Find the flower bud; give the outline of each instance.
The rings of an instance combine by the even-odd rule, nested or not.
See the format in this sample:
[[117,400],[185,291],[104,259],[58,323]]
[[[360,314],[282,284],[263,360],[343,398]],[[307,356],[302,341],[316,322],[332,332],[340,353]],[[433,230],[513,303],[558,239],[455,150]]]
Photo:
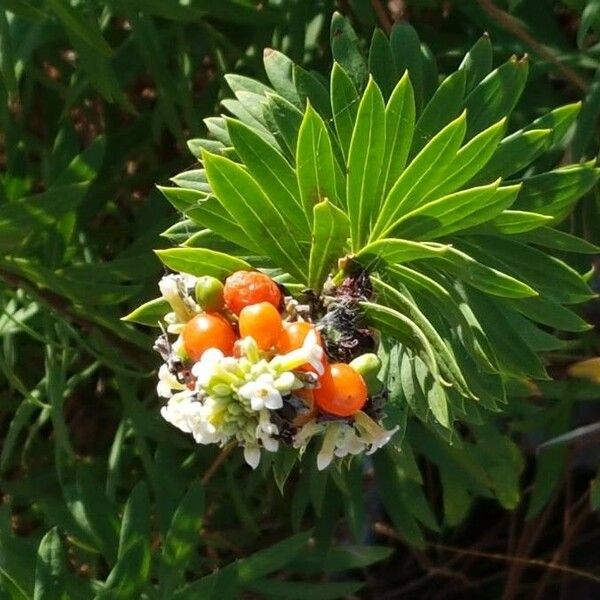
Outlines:
[[196,301],[204,311],[211,312],[223,310],[224,305],[223,292],[224,288],[223,284],[216,278],[209,276],[203,276],[198,278],[195,287],[195,293]]
[[362,376],[368,388],[369,394],[375,394],[381,390],[382,385],[377,376],[381,368],[382,363],[378,356],[372,353],[366,353],[356,358],[349,363],[350,367]]

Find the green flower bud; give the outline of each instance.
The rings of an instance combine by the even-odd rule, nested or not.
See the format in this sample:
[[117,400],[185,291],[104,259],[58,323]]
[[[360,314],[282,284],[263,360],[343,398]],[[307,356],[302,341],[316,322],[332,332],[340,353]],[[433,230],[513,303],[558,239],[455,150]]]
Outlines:
[[378,356],[372,353],[366,353],[356,358],[348,364],[348,365],[362,376],[368,388],[369,394],[375,394],[381,390],[382,384],[377,377],[382,365],[381,361]]
[[222,310],[224,307],[224,300],[223,295],[224,285],[216,278],[209,276],[203,276],[198,278],[195,287],[195,294],[196,300],[203,310],[210,312]]

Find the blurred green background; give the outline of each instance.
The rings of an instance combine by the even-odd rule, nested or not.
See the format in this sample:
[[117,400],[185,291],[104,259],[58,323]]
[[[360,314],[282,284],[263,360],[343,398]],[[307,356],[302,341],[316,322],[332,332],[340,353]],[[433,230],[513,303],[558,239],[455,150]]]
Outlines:
[[[583,108],[565,143],[546,158],[551,165],[597,157],[600,84],[600,4],[599,0],[340,0],[3,0],[0,7],[0,340],[0,598],[410,598],[515,598],[528,592],[537,597],[592,597],[600,591],[598,508],[600,504],[600,481],[595,479],[600,455],[600,366],[587,366],[583,380],[568,376],[573,364],[600,354],[600,309],[596,301],[583,309],[595,329],[570,342],[567,351],[549,357],[556,380],[538,389],[516,390],[497,429],[463,449],[449,449],[414,428],[408,432],[418,452],[385,452],[376,464],[355,462],[349,474],[318,473],[310,461],[272,473],[268,464],[251,473],[236,452],[220,464],[218,449],[195,446],[159,419],[151,334],[119,321],[131,308],[154,296],[162,268],[151,250],[179,243],[186,226],[154,186],[196,163],[185,142],[206,134],[205,118],[221,112],[220,100],[231,96],[223,74],[233,72],[263,79],[262,52],[267,47],[278,48],[307,69],[322,70],[330,65],[329,24],[334,9],[349,17],[366,51],[375,27],[389,30],[395,21],[409,21],[438,62],[440,74],[453,71],[484,31],[490,34],[498,65],[513,54],[529,54],[531,77],[511,124],[514,128],[562,104],[582,100]],[[583,200],[565,228],[600,244],[600,201],[597,188]],[[590,272],[595,260],[585,255],[572,266]],[[538,451],[539,443],[567,434],[552,446]]]

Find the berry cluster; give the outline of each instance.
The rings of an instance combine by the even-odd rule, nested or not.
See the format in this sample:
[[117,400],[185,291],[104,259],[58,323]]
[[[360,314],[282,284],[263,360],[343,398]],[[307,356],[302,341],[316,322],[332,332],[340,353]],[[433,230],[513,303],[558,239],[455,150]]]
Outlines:
[[[361,353],[348,363],[333,361],[329,328],[313,318],[314,310],[285,295],[271,278],[259,271],[237,271],[223,281],[207,276],[197,278],[181,274],[167,275],[160,281],[160,290],[173,310],[166,316],[167,330],[157,341],[156,347],[165,361],[159,372],[158,394],[169,400],[160,413],[165,419],[183,431],[192,434],[197,443],[223,445],[235,439],[243,447],[246,461],[254,468],[259,464],[261,449],[276,452],[280,443],[289,444],[303,452],[313,436],[324,436],[317,467],[324,469],[335,455],[339,457],[377,449],[389,440],[393,432],[384,430],[376,421],[375,411],[368,409],[376,393],[381,395],[381,385],[376,377],[381,365],[375,353]],[[168,334],[178,335],[173,344]]]

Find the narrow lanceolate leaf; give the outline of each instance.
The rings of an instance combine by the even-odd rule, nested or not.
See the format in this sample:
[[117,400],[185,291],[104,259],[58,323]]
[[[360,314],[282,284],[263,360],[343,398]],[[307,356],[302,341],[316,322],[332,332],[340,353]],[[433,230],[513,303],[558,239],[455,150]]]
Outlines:
[[331,103],[335,127],[344,158],[347,161],[360,98],[354,84],[349,76],[338,63],[334,63],[331,75]]
[[369,53],[369,72],[372,76],[379,87],[385,99],[389,98],[396,84],[398,77],[389,39],[381,29],[375,29],[371,42]]
[[293,74],[295,85],[303,104],[310,102],[320,114],[326,118],[331,118],[331,109],[329,99],[329,94],[326,88],[321,81],[316,76],[297,65],[294,65]]
[[158,327],[166,314],[171,311],[169,303],[162,297],[150,301],[143,304],[121,319],[121,320],[145,325]]
[[243,270],[251,268],[247,262],[241,259],[219,252],[202,248],[172,248],[163,250],[157,250],[156,253],[162,262],[172,270],[196,276],[201,276],[208,275],[221,279],[238,270]]
[[465,230],[463,234],[476,235],[493,234],[497,234],[513,235],[534,230],[553,220],[547,216],[525,211],[505,210],[492,220],[487,223]]
[[199,535],[202,521],[204,506],[204,491],[199,481],[195,481],[191,485],[177,509],[173,515],[168,531],[165,538],[161,556],[160,579],[163,597],[168,597],[173,590],[176,583],[182,581],[185,576],[185,571],[196,547],[200,541]]
[[435,264],[462,281],[476,288],[493,295],[510,298],[525,298],[537,296],[538,292],[525,283],[509,275],[479,262],[467,254],[449,246],[444,255],[435,258]]
[[585,321],[574,312],[551,299],[540,296],[538,297],[515,299],[511,300],[511,305],[522,314],[531,320],[556,329],[574,332],[581,332],[589,330],[592,326]]
[[550,145],[558,144],[565,135],[570,127],[575,121],[581,109],[581,102],[571,103],[557,108],[536,119],[529,125],[523,128],[524,132],[535,129],[549,129],[553,131]]
[[373,278],[374,288],[379,295],[386,300],[386,304],[406,315],[421,329],[435,351],[437,356],[441,372],[463,395],[472,396],[472,394],[453,353],[431,323],[410,297],[400,289],[396,289],[383,281]]
[[467,110],[468,117],[467,140],[471,137],[498,120],[509,115],[515,106],[524,88],[527,79],[528,63],[526,59],[518,60],[513,57],[484,78],[467,97],[464,105]]
[[332,52],[334,60],[340,64],[353,79],[355,85],[358,89],[362,89],[367,78],[367,64],[360,50],[360,42],[355,32],[347,19],[343,17],[340,13],[335,12],[332,18],[330,31]]
[[421,112],[424,101],[424,83],[423,62],[421,50],[421,45],[418,34],[412,26],[407,23],[397,22],[393,28],[390,37],[390,42],[396,65],[396,69],[398,73],[408,72],[415,94],[415,103],[418,115]]
[[294,236],[293,231],[287,219],[269,199],[250,175],[239,165],[225,158],[205,153],[203,158],[209,182],[218,199],[256,245],[292,275],[302,281],[306,280],[306,260]]
[[350,233],[349,221],[346,214],[326,200],[314,206],[313,237],[309,265],[308,286],[314,291],[319,292],[329,273],[333,271],[337,261],[344,253],[344,249]]
[[474,137],[458,151],[454,159],[447,169],[447,176],[439,185],[429,192],[425,199],[435,197],[440,197],[456,190],[469,181],[487,164],[495,152],[505,132],[507,119],[503,119],[478,134]]
[[407,71],[395,87],[385,109],[385,118],[386,128],[385,143],[386,143],[379,187],[382,197],[386,196],[390,189],[396,182],[405,166],[409,151],[412,144],[415,120],[415,103],[413,90]]
[[359,107],[350,147],[348,162],[347,189],[347,202],[350,221],[352,245],[353,249],[358,249],[366,238],[371,221],[377,213],[379,206],[379,200],[376,182],[381,171],[385,146],[385,107],[383,98],[375,81],[371,78],[362,99]]
[[483,34],[467,53],[458,67],[466,72],[466,90],[470,91],[491,71],[493,63],[493,51],[490,39],[488,34]]
[[487,264],[519,278],[528,283],[537,290],[543,297],[553,299],[562,304],[570,304],[584,302],[592,298],[594,294],[580,275],[575,270],[559,259],[539,250],[506,237],[476,237],[461,243],[472,256],[479,257]]
[[262,253],[262,244],[258,244],[249,238],[247,234],[215,196],[212,194],[192,208],[185,211],[186,216],[196,223],[211,230],[222,238],[242,247],[254,253],[258,254]]
[[572,235],[565,232],[548,227],[541,227],[538,229],[524,233],[516,237],[518,240],[535,245],[554,249],[565,252],[589,254],[600,254],[600,247],[593,244],[585,240]]
[[336,169],[340,168],[336,164],[332,149],[331,141],[325,124],[316,111],[309,105],[306,110],[298,137],[296,152],[296,165],[298,184],[305,213],[312,224],[314,206],[326,199],[339,205],[342,195],[338,193]]
[[371,235],[371,241],[384,237],[399,217],[419,205],[423,197],[441,181],[447,172],[447,168],[454,158],[464,136],[466,125],[465,113],[449,124],[428,143],[403,172],[386,197]]
[[288,101],[296,106],[300,107],[300,99],[293,82],[293,61],[289,58],[280,52],[271,48],[265,48],[263,55],[263,61],[266,73],[275,91]]
[[543,153],[550,145],[552,138],[552,129],[533,129],[531,130],[518,132],[507,137],[499,145],[497,150],[488,163],[472,181],[471,185],[492,181],[499,177],[506,178],[524,169]]
[[516,209],[536,212],[554,217],[558,221],[562,220],[570,211],[574,203],[597,182],[600,175],[600,170],[594,166],[594,161],[586,163],[565,167],[523,179],[523,186],[515,205]]
[[62,600],[65,592],[64,585],[65,566],[64,561],[64,555],[60,538],[56,528],[52,528],[42,539],[39,546],[35,572],[35,582],[33,600]]
[[266,142],[250,128],[239,121],[228,120],[228,128],[232,142],[238,155],[242,160],[252,176],[272,202],[280,205],[280,211],[287,215],[290,224],[294,229],[300,241],[307,241],[309,237],[309,227],[300,197],[298,186],[294,171],[290,165],[278,151]]
[[369,244],[362,249],[355,257],[365,268],[369,269],[375,267],[380,260],[392,264],[408,262],[415,260],[442,257],[450,248],[450,246],[436,243],[417,242],[408,240],[398,239],[384,239]]
[[265,114],[268,114],[267,120],[271,119],[277,130],[273,132],[276,138],[281,139],[287,150],[292,157],[295,156],[298,135],[303,117],[302,112],[292,104],[280,96],[273,94],[267,94],[265,106]]
[[368,321],[375,327],[413,350],[420,356],[427,366],[432,376],[438,381],[442,381],[440,375],[435,352],[423,331],[407,316],[387,306],[369,302],[360,302]]
[[393,232],[400,237],[421,240],[430,240],[446,236],[452,233],[487,222],[512,205],[518,193],[520,186],[499,187],[500,179],[492,184],[460,191],[432,201],[412,211],[398,221]]
[[424,109],[416,125],[413,142],[410,152],[411,156],[416,155],[433,137],[439,131],[452,120],[456,118],[461,111],[464,97],[466,75],[462,69],[449,76],[441,83],[433,96]]

